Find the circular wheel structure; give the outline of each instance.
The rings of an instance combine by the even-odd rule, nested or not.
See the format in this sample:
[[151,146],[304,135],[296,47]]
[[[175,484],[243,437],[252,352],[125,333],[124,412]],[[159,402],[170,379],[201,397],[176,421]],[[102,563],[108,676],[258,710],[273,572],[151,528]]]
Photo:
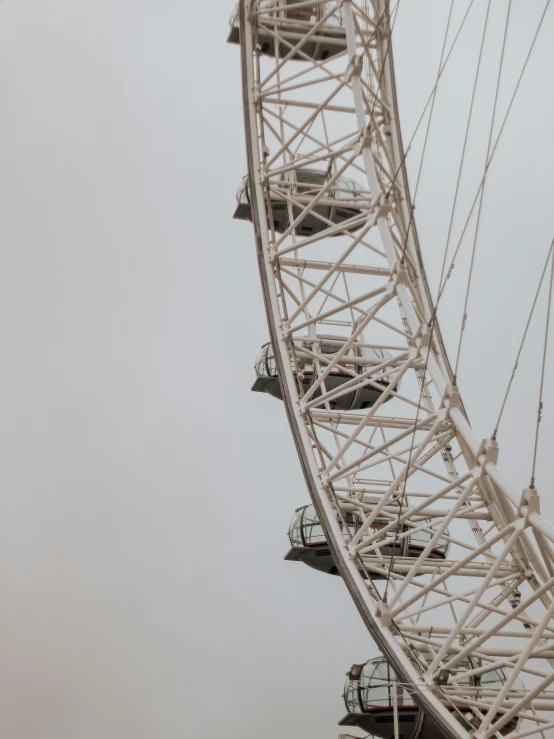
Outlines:
[[[252,220],[271,345],[260,361],[259,390],[273,380],[273,394],[283,400],[313,507],[324,536],[317,541],[303,538],[297,550],[325,543],[369,631],[399,686],[392,699],[395,720],[381,736],[466,738],[535,735],[552,729],[554,705],[554,528],[542,517],[536,489],[514,490],[497,467],[498,445],[495,439],[475,439],[445,351],[421,257],[413,215],[397,107],[389,8],[386,0],[240,0],[228,40],[240,44],[248,175],[239,193],[236,217]],[[376,673],[375,661],[351,669],[345,695],[350,712],[343,723],[372,727],[377,719],[361,696]],[[413,725],[402,723],[408,695]],[[407,546],[420,533],[419,548]]]

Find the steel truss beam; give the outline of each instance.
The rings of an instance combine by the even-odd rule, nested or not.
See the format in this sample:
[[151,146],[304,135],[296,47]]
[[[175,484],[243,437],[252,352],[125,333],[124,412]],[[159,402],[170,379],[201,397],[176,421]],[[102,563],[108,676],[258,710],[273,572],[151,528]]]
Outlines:
[[[476,737],[488,739],[515,715],[537,722],[532,732],[525,724],[512,734],[512,739],[539,733],[553,724],[539,713],[553,708],[552,674],[528,665],[548,666],[554,655],[554,528],[541,516],[537,497],[516,493],[497,469],[497,442],[475,438],[456,389],[433,309],[414,222],[398,117],[390,24],[387,0],[342,0],[332,7],[322,2],[318,21],[292,21],[283,1],[240,0],[240,21],[243,92],[250,197],[264,301],[286,410],[309,492],[340,572],[369,631],[402,680],[414,687],[415,698],[449,739],[465,739],[469,734],[444,706],[452,701],[473,706]],[[513,671],[504,688],[477,692],[461,686],[453,670],[475,676],[507,664]],[[345,397],[371,388],[379,394],[376,403],[362,411],[338,411],[332,407]],[[423,535],[419,556],[387,558],[381,552],[393,536],[398,543]],[[326,171],[325,184],[307,190],[298,173],[308,168]],[[394,356],[368,366],[363,350],[389,347]],[[314,59],[314,44],[328,43],[340,52],[328,59]],[[441,560],[430,558],[441,537],[451,545],[449,555]],[[515,681],[522,673],[536,680],[526,691],[513,691]],[[356,510],[358,530],[345,533],[344,514]],[[261,54],[260,38],[273,38],[275,57]],[[289,220],[278,232],[275,214],[284,207]],[[319,226],[316,233],[301,232],[308,217]],[[336,347],[333,355],[321,351],[322,338]],[[300,381],[307,365],[313,378],[307,387]],[[331,214],[341,208],[351,209],[340,222]],[[371,581],[374,573],[388,574],[388,582]],[[347,378],[341,387],[330,382],[338,373]],[[312,1],[296,3],[296,9],[315,7]],[[439,685],[439,675],[449,675],[448,685]]]

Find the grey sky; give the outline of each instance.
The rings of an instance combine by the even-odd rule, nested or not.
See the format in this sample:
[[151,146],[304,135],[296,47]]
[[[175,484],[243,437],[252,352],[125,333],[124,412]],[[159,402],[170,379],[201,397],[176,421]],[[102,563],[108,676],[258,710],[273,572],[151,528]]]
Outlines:
[[[249,392],[254,358],[267,333],[249,225],[231,221],[236,187],[245,170],[238,51],[224,44],[232,3],[173,0],[5,0],[0,6],[0,343],[0,465],[3,485],[0,530],[0,733],[11,739],[216,739],[333,739],[344,710],[340,696],[347,667],[376,653],[340,581],[283,561],[288,520],[307,497],[281,404]],[[482,259],[462,362],[461,384],[479,435],[488,436],[512,363],[541,261],[552,235],[553,157],[552,39],[554,14],[550,13],[493,175],[482,231]],[[447,102],[437,108],[436,145],[423,179],[418,212],[424,252],[435,276],[451,197],[455,155],[463,126],[455,105],[470,88],[465,59],[475,59],[476,22],[453,65]],[[400,9],[396,55],[406,140],[431,86],[440,48],[446,3],[421,1],[419,18],[409,4]],[[528,466],[513,458],[519,443],[529,452],[535,405],[524,398],[522,388],[536,382],[539,332],[532,333],[532,352],[508,410],[504,461],[519,487],[527,482]],[[507,73],[509,91],[543,3],[514,1],[515,55]],[[549,387],[539,486],[551,490],[554,475],[547,451],[553,440],[552,391]],[[521,284],[524,311],[511,294]],[[487,117],[483,113],[478,136],[486,138]],[[455,344],[457,317],[446,335]],[[454,283],[451,311],[460,310]],[[428,40],[420,47],[414,28]],[[444,151],[454,157],[447,168]]]

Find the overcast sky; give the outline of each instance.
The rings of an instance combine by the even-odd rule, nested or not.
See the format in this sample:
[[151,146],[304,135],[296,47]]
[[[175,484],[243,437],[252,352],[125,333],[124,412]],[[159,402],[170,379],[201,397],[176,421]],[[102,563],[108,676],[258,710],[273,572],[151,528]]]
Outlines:
[[[250,225],[231,221],[236,187],[245,170],[238,50],[224,44],[232,3],[173,0],[4,0],[0,5],[0,453],[2,512],[0,519],[0,734],[11,739],[309,739],[335,739],[344,709],[341,698],[345,670],[376,653],[340,580],[283,561],[289,518],[307,496],[281,403],[250,392],[255,354],[267,336]],[[459,379],[478,436],[489,435],[520,339],[540,263],[552,236],[554,102],[552,88],[554,12],[549,13],[492,175],[483,225],[479,266]],[[476,14],[445,82],[418,202],[423,249],[433,279],[447,223],[471,77],[480,22]],[[414,6],[405,0],[399,10],[397,61],[405,140],[409,137],[435,75],[447,3],[427,0]],[[527,483],[540,355],[540,320],[506,415],[504,463],[518,488]],[[511,54],[501,100],[505,106],[543,4],[542,0],[515,0]],[[552,488],[553,404],[546,404],[538,483],[546,495]],[[489,71],[471,160],[477,173],[486,139],[493,73]],[[449,343],[455,342],[460,318],[455,284],[442,316]],[[495,18],[488,61],[495,68],[504,4],[494,0]],[[552,362],[547,398],[552,399]]]

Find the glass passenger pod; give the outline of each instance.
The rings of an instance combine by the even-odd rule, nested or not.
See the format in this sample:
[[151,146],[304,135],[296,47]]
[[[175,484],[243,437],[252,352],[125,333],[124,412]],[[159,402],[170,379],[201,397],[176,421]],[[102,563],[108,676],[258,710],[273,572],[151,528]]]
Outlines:
[[[382,656],[368,661],[362,665],[354,665],[348,674],[343,696],[348,713],[338,724],[342,726],[357,726],[363,730],[383,739],[388,739],[394,736],[394,694],[396,690],[396,700],[400,739],[443,739],[443,735],[418,706],[413,691],[408,690],[406,686],[398,683],[396,675],[391,667]],[[481,675],[468,677],[457,682],[459,687],[468,689],[468,698],[479,700],[480,690],[501,689],[509,675],[506,669],[495,669]],[[475,717],[470,707],[461,703],[444,703],[446,707],[468,731],[474,728]],[[520,719],[515,717],[500,730],[504,736],[517,728]],[[472,661],[465,660],[458,665],[455,671],[464,672],[480,666]],[[515,682],[511,692],[512,697],[522,696],[523,687],[520,681]],[[491,701],[490,697],[483,696],[484,700]]]
[[[277,52],[280,60],[288,54],[317,22],[321,21],[332,11],[328,18],[299,48],[290,59],[307,61],[311,60],[322,61],[334,58],[346,51],[346,40],[342,12],[333,1],[295,7],[299,0],[262,0],[259,9],[259,19],[255,41],[256,49],[263,55],[275,57]],[[230,28],[227,42],[235,44],[240,44],[239,15],[238,4],[230,17]],[[282,39],[278,44],[273,32],[277,32]]]
[[[330,574],[339,574],[317,514],[313,505],[308,505],[297,509],[289,527],[289,538],[291,547],[284,559],[290,561],[300,561],[314,569]],[[386,533],[387,544],[379,548],[379,554],[369,554],[364,560],[381,564],[391,558],[406,557],[416,558],[430,541],[434,532],[430,523],[428,531],[419,531],[399,539],[394,529]],[[358,530],[362,520],[353,512],[342,511],[342,519],[338,519],[345,539],[350,539]],[[440,537],[429,555],[429,559],[445,559],[448,549],[448,539]],[[391,519],[377,516],[368,533],[370,534],[384,527]],[[385,579],[387,574],[369,571],[369,577],[373,580]],[[365,499],[365,503],[376,503],[377,499]],[[408,528],[401,525],[400,532],[408,532]]]
[[[362,215],[363,211],[368,209],[371,203],[369,191],[349,177],[340,176],[313,208],[299,221],[294,230],[297,235],[309,237]],[[270,175],[269,182],[271,189],[269,200],[270,225],[278,233],[286,232],[291,223],[291,210],[293,222],[300,217],[302,210],[299,204],[289,205],[287,198],[292,198],[303,206],[307,206],[318,194],[332,176],[326,171],[308,168],[302,168],[285,174]],[[245,176],[237,192],[237,205],[234,215],[234,219],[252,221],[252,209],[248,177]],[[359,218],[352,223],[345,226],[345,230],[353,233],[363,225],[364,219]]]
[[[333,410],[351,410],[366,409],[372,407],[384,391],[394,380],[394,370],[390,367],[390,373],[379,377],[374,384],[356,388],[330,400],[329,407]],[[256,392],[265,392],[282,401],[282,393],[272,345],[268,343],[263,346],[255,364],[256,379],[251,389]],[[387,350],[359,345],[354,343],[345,357],[344,367],[352,372],[361,374],[391,358],[391,354]],[[345,337],[318,336],[314,339],[304,342],[303,347],[330,357],[334,356],[346,342]],[[303,394],[310,388],[314,380],[314,369],[312,359],[300,357],[293,366],[293,372],[297,380],[299,391]],[[353,379],[352,375],[340,370],[333,370],[325,380],[325,391],[329,392],[338,388]],[[316,398],[322,394],[319,388],[314,394]]]
[[[289,527],[288,533],[291,547],[285,557],[286,561],[300,561],[314,569],[330,574],[338,575],[339,573],[334,561],[319,519],[313,505],[307,505],[297,509]],[[347,529],[350,536],[354,535],[358,527],[358,521],[352,512],[343,512],[343,516],[346,527],[341,520],[340,525],[344,529],[343,534],[347,539]]]

